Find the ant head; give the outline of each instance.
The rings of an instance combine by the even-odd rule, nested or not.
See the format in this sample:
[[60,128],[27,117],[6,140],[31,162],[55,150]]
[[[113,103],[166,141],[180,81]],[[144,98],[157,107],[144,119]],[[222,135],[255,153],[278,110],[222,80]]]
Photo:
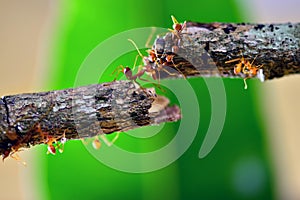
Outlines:
[[144,57],[143,60],[144,65],[148,65],[151,61],[151,63],[155,62],[156,58],[156,56],[157,55],[153,54],[150,53],[148,57]]
[[127,66],[123,69],[123,73],[126,75],[131,74],[129,73],[133,74],[132,73],[131,69]]
[[52,145],[48,145],[48,152],[54,155],[56,154],[56,150],[54,146]]
[[173,29],[176,30],[178,29],[175,29],[175,27],[178,23],[179,24],[176,18],[172,15],[171,14],[171,18],[173,23]]
[[167,63],[168,62],[172,62],[173,60],[174,55],[167,55],[166,58]]
[[182,25],[178,23],[174,24],[173,25],[173,29],[177,31],[181,31],[182,29]]

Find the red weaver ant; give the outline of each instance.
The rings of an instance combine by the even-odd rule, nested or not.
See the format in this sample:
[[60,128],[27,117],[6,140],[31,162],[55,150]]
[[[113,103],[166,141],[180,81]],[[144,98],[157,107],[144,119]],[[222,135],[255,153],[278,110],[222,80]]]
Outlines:
[[[21,150],[19,149],[25,146],[25,144],[30,145],[30,143],[34,140],[38,143],[44,143],[48,145],[48,151],[47,153],[55,154],[57,149],[62,153],[63,151],[64,144],[66,141],[65,133],[64,131],[63,135],[54,137],[49,135],[43,131],[42,130],[41,125],[40,123],[43,118],[47,117],[53,108],[55,104],[51,104],[47,112],[43,114],[43,116],[36,122],[26,131],[25,135],[18,135],[18,127],[17,123],[24,119],[28,118],[30,117],[24,116],[26,117],[22,117],[14,122],[13,125],[9,125],[7,132],[6,130],[6,135],[7,137],[10,141],[9,145],[5,151],[2,156],[3,160],[9,156],[16,160],[22,162],[24,166],[26,163],[22,161],[21,160],[17,153],[17,152]],[[56,140],[61,139],[58,141]]]
[[185,20],[183,24],[182,22],[182,24],[178,22],[176,18],[172,15],[171,14],[171,18],[173,22],[173,26],[171,27],[174,29],[169,29],[173,34],[177,36],[178,39],[180,39],[180,34],[182,31],[182,30],[186,28],[186,22]]
[[120,132],[117,132],[116,136],[114,137],[112,141],[110,141],[105,137],[106,136],[102,134],[95,136],[95,137],[92,143],[93,148],[97,150],[101,148],[101,144],[100,137],[104,143],[109,147],[113,145],[116,140],[118,139]]
[[[142,58],[145,65],[144,66],[140,66],[137,73],[134,76],[132,70],[127,66],[125,67],[121,65],[119,66],[118,67],[113,73],[115,73],[115,71],[121,69],[121,70],[125,75],[127,79],[133,81],[138,84],[139,84],[136,80],[138,79],[149,82],[149,80],[141,78],[145,73],[149,74],[154,80],[157,80],[156,71],[150,64],[150,60],[146,57],[142,55],[134,41],[130,39],[128,39],[134,46],[136,49],[140,57]],[[154,53],[150,59],[156,60],[155,55]],[[135,68],[137,57],[136,58],[135,63],[133,69]]]
[[[159,84],[160,78],[160,72],[161,70],[167,73],[168,75],[173,76],[177,76],[177,73],[173,73],[169,72],[166,68],[167,66],[176,68],[176,69],[179,73],[180,71],[177,67],[173,61],[174,56],[175,56],[172,52],[168,53],[165,53],[164,51],[165,46],[165,42],[163,38],[158,38],[155,40],[155,44],[154,49],[147,50],[149,56],[143,56],[136,45],[133,40],[129,39],[128,40],[133,44],[137,51],[140,57],[143,59],[144,65],[141,70],[138,71],[136,75],[131,77],[132,73],[132,72],[129,73],[127,78],[135,78],[139,77],[142,80],[140,77],[145,73],[149,74],[153,79],[154,80],[158,80],[158,84]],[[127,70],[123,72],[128,74],[128,67]]]
[[[238,58],[230,60],[225,62],[225,64],[234,62],[238,61],[240,62],[236,64],[234,68],[234,74],[238,75],[239,74],[241,73],[245,75],[244,82],[244,89],[247,89],[247,85],[246,81],[249,77],[250,78],[257,76],[257,73],[260,68],[264,66],[263,65],[259,65],[257,66],[253,65],[254,62],[257,56],[256,54],[256,56],[251,63],[242,56],[242,58]],[[242,52],[240,53],[242,54]]]
[[[121,132],[117,132],[116,136],[111,140],[113,141],[109,141],[104,134],[101,134],[94,136],[92,143],[92,147],[96,150],[100,149],[102,145],[101,141],[100,140],[100,139],[109,147],[113,145],[118,138],[120,133]],[[81,139],[84,144],[86,144],[89,142],[85,139]]]
[[43,143],[46,144],[47,144],[47,154],[50,154],[55,155],[57,150],[61,153],[63,153],[64,149],[64,145],[67,140],[65,136],[66,129],[63,134],[64,135],[55,138],[55,137],[48,135],[48,133],[43,132],[41,129],[40,125],[38,125],[37,128],[37,132],[41,133],[40,134],[42,138],[43,136]]

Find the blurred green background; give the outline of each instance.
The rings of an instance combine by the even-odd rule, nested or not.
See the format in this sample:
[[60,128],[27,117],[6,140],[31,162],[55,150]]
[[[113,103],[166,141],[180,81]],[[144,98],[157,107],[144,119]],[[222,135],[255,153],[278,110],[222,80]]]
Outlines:
[[[198,159],[198,153],[210,121],[211,114],[210,103],[210,97],[204,80],[200,78],[188,80],[192,85],[198,97],[201,119],[197,135],[189,149],[177,161],[166,167],[154,172],[139,174],[126,173],[109,168],[97,160],[91,155],[80,141],[71,141],[67,143],[63,154],[55,156],[50,155],[40,164],[45,172],[41,178],[41,191],[48,191],[45,195],[45,199],[65,200],[70,199],[230,199],[273,199],[272,171],[266,149],[265,138],[259,111],[259,104],[255,103],[256,97],[256,80],[248,80],[249,89],[244,91],[242,80],[224,79],[227,98],[227,110],[225,124],[219,141],[208,156],[202,159]],[[233,0],[214,1],[156,1],[124,1],[120,2],[102,1],[67,0],[60,2],[58,22],[52,44],[51,61],[51,73],[48,78],[49,82],[45,88],[48,90],[69,88],[74,86],[76,74],[80,66],[89,53],[101,42],[113,35],[133,28],[153,26],[171,28],[172,24],[170,15],[175,15],[179,22],[186,20],[202,22],[239,22],[248,20],[243,18],[238,6]],[[137,139],[124,134],[117,140],[116,145],[134,152],[145,152],[154,150],[162,146],[174,137],[180,122],[167,124],[157,136],[145,139]],[[168,91],[164,95],[171,97],[172,102],[176,102],[176,98]],[[132,58],[122,61],[129,65],[133,62]],[[181,81],[172,80],[174,85]]]

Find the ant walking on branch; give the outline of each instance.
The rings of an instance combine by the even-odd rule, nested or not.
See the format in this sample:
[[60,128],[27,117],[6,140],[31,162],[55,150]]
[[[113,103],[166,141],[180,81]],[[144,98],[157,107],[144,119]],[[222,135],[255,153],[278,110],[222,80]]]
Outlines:
[[181,38],[180,35],[182,31],[182,30],[186,28],[186,21],[183,22],[185,23],[179,23],[176,18],[172,15],[171,14],[171,18],[173,22],[173,26],[171,27],[174,29],[168,29],[179,39]]
[[[150,82],[157,86],[157,87],[161,89],[159,85],[160,85],[160,72],[162,71],[171,76],[178,76],[178,73],[171,72],[166,68],[170,67],[169,68],[180,73],[185,77],[177,67],[173,60],[176,55],[178,51],[178,46],[172,46],[172,52],[166,52],[165,47],[165,38],[157,37],[152,48],[147,50],[148,56],[143,56],[139,49],[133,40],[129,39],[127,40],[132,43],[138,53],[137,57],[136,57],[134,65],[132,69],[130,67],[121,65],[116,68],[113,73],[118,72],[116,78],[120,72],[123,72],[127,79],[133,81],[138,84],[137,79],[144,81]],[[173,29],[168,29],[172,32],[172,36],[176,36],[176,45],[181,38],[181,33],[184,28],[186,28],[186,22],[182,23],[182,24],[178,22],[174,16],[171,16],[173,23]],[[133,74],[136,64],[138,56],[142,57],[143,65],[139,66],[136,74]],[[152,79],[159,83],[156,84],[142,77],[144,74],[148,74]],[[152,37],[153,33],[149,36]],[[150,41],[148,38],[147,43]]]
[[253,64],[257,57],[257,54],[251,63],[246,59],[244,57],[241,51],[242,57],[243,58],[238,58],[227,61],[224,63],[226,64],[239,61],[240,62],[236,64],[234,68],[234,73],[235,75],[242,74],[245,76],[243,80],[244,80],[244,89],[247,89],[247,85],[246,80],[250,78],[252,78],[258,75],[258,70],[264,66],[262,65],[255,65]]
[[[133,81],[139,85],[140,85],[137,81],[137,79],[139,79],[143,81],[150,82],[159,88],[161,88],[157,84],[150,81],[142,77],[145,73],[151,76],[153,80],[158,80],[158,83],[160,78],[161,77],[157,76],[157,69],[152,66],[151,64],[152,60],[154,62],[156,61],[155,54],[151,55],[151,57],[147,57],[142,55],[134,41],[130,39],[127,40],[132,43],[136,50],[137,50],[138,54],[136,57],[134,65],[132,69],[131,68],[127,66],[125,67],[122,65],[118,66],[117,69],[112,73],[115,73],[118,69],[118,72],[117,77],[120,72],[123,72],[127,79]],[[135,68],[138,56],[139,56],[142,58],[144,65],[140,65],[138,68],[138,72],[135,74],[133,74],[133,72]]]

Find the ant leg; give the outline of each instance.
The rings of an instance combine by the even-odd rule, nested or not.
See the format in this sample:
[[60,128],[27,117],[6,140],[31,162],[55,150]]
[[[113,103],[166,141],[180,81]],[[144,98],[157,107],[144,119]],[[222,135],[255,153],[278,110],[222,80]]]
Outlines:
[[234,62],[241,60],[241,58],[235,58],[237,59],[233,59],[225,62],[225,64],[231,63]]
[[242,58],[236,58],[225,62],[225,64],[232,63],[233,62],[240,61],[244,60],[244,57],[242,52],[240,49],[240,53],[242,56]]
[[186,78],[185,74],[182,73],[177,66],[180,64],[176,65],[175,64],[173,60],[172,58],[172,62],[174,67],[179,73],[183,75],[184,79],[186,79]]
[[[178,33],[179,32],[175,32],[177,31],[169,28],[167,29],[174,34],[179,40],[180,38],[180,37]],[[172,38],[173,38],[173,37],[172,36]]]
[[[143,60],[144,58],[144,57],[139,50],[136,44],[133,40],[129,39],[127,40],[132,43],[136,50],[137,50],[138,54],[135,59],[134,66],[132,70],[133,71],[134,71],[136,64],[138,56],[140,56]],[[139,70],[140,72],[140,69]]]
[[19,155],[15,152],[14,152],[9,156],[12,158],[18,162],[19,162],[24,166],[26,167],[27,165],[27,163],[21,159]]
[[156,68],[158,76],[157,78],[156,73],[155,69],[154,71],[155,72],[151,74],[151,75],[154,80],[158,80],[157,81],[158,86],[160,83],[160,73],[159,72],[162,67],[157,61],[156,59],[155,64],[159,67]]
[[250,66],[252,66],[254,62],[258,55],[257,54],[251,63]]
[[[163,92],[167,92],[160,86],[159,82],[158,84],[150,81],[151,80],[149,80],[142,78],[139,77],[140,80],[151,83],[152,84]],[[155,80],[156,80],[156,79],[155,78]]]
[[260,65],[256,67],[259,69],[263,67],[263,64]]
[[[158,83],[160,86],[160,80],[161,80],[160,76],[160,72],[158,71],[157,70],[158,76],[157,81],[158,79]],[[156,77],[156,76],[155,75],[155,77]]]
[[108,147],[112,146],[117,139],[118,139],[120,132],[117,132],[116,136],[114,137],[112,141],[110,141],[106,138],[104,134],[102,134],[99,136]]
[[64,146],[67,140],[65,136],[65,134],[66,130],[65,130],[59,141],[57,143],[57,148],[60,153],[63,153],[64,151]]
[[117,67],[116,68],[111,74],[112,75],[116,73],[117,71],[117,73],[113,81],[117,81],[116,80],[121,72],[125,70],[123,69],[125,69],[123,65],[121,65]]
[[246,80],[250,77],[247,77],[243,79],[244,81],[244,89],[246,90],[248,86],[247,85]]
[[161,69],[171,76],[177,76],[177,73],[172,73],[170,72],[166,69],[162,67]]

